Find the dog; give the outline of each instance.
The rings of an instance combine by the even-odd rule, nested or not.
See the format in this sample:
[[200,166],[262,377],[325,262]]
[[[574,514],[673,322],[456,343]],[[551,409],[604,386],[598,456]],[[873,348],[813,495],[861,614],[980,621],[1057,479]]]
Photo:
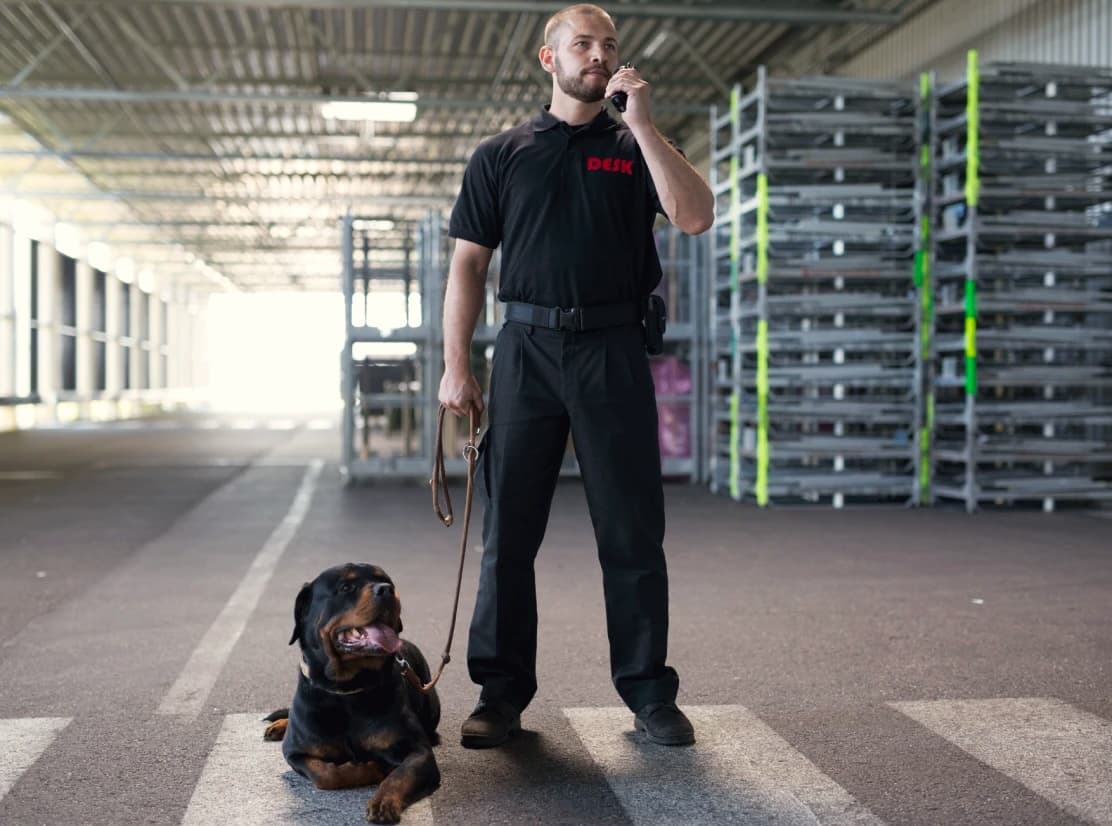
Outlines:
[[367,804],[366,819],[374,823],[397,823],[405,807],[435,791],[441,780],[432,747],[440,742],[436,732],[441,710],[435,688],[425,694],[405,678],[399,657],[406,661],[423,684],[429,681],[429,667],[418,647],[402,638],[401,604],[392,580],[379,566],[350,563],[326,570],[301,588],[294,606],[294,629],[289,644],[298,643],[302,654],[301,671],[291,706],[269,714],[264,739],[283,742],[283,755],[292,768],[324,791],[377,784],[378,788]]

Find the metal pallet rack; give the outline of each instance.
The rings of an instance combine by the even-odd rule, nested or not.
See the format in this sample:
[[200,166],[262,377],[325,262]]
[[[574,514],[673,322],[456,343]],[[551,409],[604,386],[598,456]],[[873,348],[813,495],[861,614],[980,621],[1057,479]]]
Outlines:
[[665,299],[668,309],[667,328],[664,353],[649,360],[656,388],[662,468],[665,479],[705,480],[704,420],[700,412],[705,409],[705,369],[708,335],[705,313],[706,303],[704,274],[708,249],[706,236],[690,236],[663,222],[654,234],[664,277],[655,292]]
[[932,482],[935,405],[934,385],[936,360],[934,330],[933,260],[930,252],[933,205],[933,136],[935,129],[935,110],[932,104],[932,91],[937,80],[931,72],[920,75],[919,93],[916,112],[916,153],[918,168],[915,186],[915,244],[913,274],[917,297],[916,332],[915,338],[918,355],[916,362],[915,389],[918,401],[915,407],[915,481],[911,502],[919,507],[934,504]]
[[909,87],[840,78],[770,79],[762,66],[754,90],[745,95],[735,88],[728,115],[712,112],[712,180],[721,218],[712,238],[711,484],[738,499],[752,497],[757,503],[830,501],[836,508],[853,501],[910,500],[914,492],[917,348],[915,344],[916,302],[913,281],[915,100]]
[[1112,145],[1112,71],[1107,69],[1028,64],[978,64],[977,52],[969,52],[966,78],[935,90],[933,244],[938,372],[934,384],[937,399],[933,489],[938,498],[960,500],[969,511],[991,504],[1039,503],[1046,511],[1063,502],[1112,499],[1106,465],[1112,461]]
[[[428,479],[434,449],[436,392],[442,368],[442,345],[439,322],[442,310],[442,287],[446,265],[446,248],[441,213],[431,212],[407,229],[400,263],[380,264],[377,221],[348,214],[342,220],[342,283],[345,311],[345,341],[341,359],[341,389],[344,405],[341,427],[341,468],[348,482],[388,476]],[[406,323],[393,330],[375,327],[375,303],[400,294]],[[359,431],[360,401],[370,404],[380,420],[372,431],[370,452],[363,456]],[[361,401],[358,391],[358,368],[364,355],[370,356],[376,376],[374,391]]]

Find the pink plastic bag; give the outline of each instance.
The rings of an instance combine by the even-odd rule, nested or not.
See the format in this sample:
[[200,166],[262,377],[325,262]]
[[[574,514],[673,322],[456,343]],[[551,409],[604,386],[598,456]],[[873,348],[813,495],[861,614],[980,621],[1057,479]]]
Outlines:
[[665,356],[649,361],[658,399],[664,399],[657,403],[659,420],[658,435],[662,458],[687,458],[691,457],[690,402],[675,400],[669,397],[690,395],[692,387],[690,367],[677,356]]

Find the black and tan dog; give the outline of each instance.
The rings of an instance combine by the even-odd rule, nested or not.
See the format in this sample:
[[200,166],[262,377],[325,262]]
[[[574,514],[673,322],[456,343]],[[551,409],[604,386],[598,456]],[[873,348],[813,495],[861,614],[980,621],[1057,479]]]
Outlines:
[[328,569],[301,589],[295,603],[295,624],[290,643],[299,642],[302,654],[301,673],[291,706],[270,714],[264,738],[283,741],[283,753],[290,766],[321,789],[337,789],[378,784],[378,788],[367,804],[366,819],[376,823],[397,823],[405,807],[436,790],[441,779],[431,746],[439,742],[436,730],[441,712],[435,689],[424,694],[406,679],[396,657],[404,658],[423,683],[429,680],[429,668],[418,647],[398,637],[402,630],[400,603],[391,578],[378,566],[352,563]]

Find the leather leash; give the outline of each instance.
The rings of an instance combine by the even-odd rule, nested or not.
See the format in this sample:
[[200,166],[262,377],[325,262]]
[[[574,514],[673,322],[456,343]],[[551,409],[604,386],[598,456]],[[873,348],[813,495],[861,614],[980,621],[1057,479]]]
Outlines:
[[[459,563],[451,621],[446,644],[438,670],[428,683],[424,684],[406,660],[398,655],[396,659],[402,670],[403,675],[412,686],[424,693],[430,692],[441,677],[445,667],[450,661],[450,652],[455,630],[466,553],[474,487],[474,480],[478,451],[475,441],[480,431],[481,416],[472,406],[469,416],[470,430],[468,440],[463,449],[463,455],[467,463],[467,479]],[[445,527],[451,527],[455,521],[448,489],[443,446],[443,425],[447,410],[442,404],[438,411],[437,434],[432,477],[430,481],[434,511]],[[441,491],[444,499],[444,509],[441,508]]]

